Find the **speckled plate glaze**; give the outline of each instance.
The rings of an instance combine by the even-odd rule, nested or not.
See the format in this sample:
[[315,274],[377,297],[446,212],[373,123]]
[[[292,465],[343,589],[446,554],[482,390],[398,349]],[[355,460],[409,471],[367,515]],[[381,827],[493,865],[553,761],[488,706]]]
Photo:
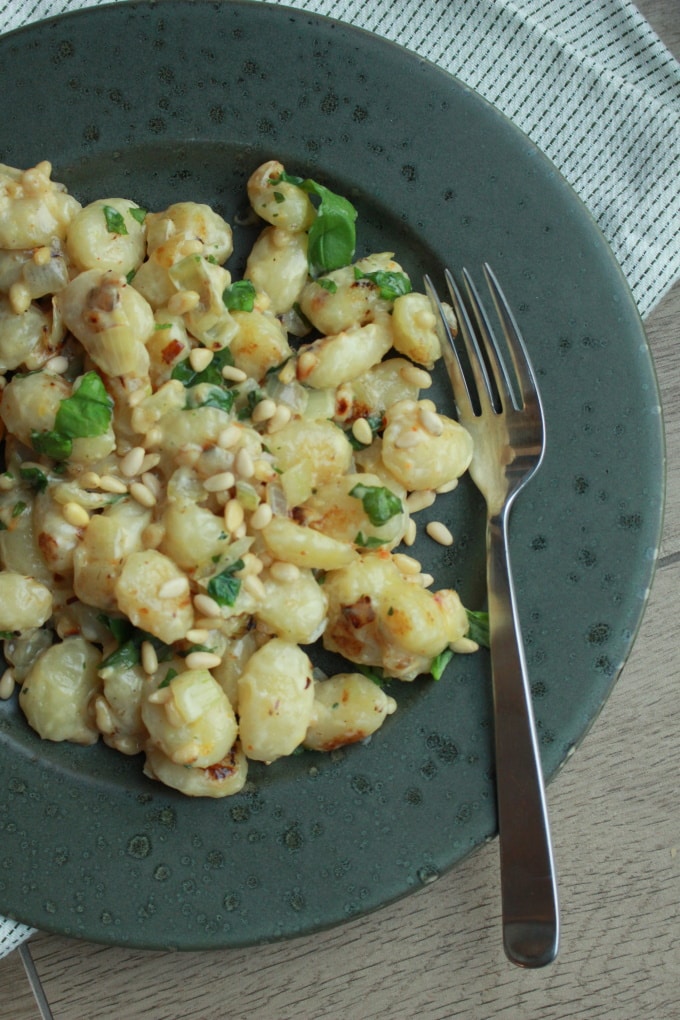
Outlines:
[[[359,251],[394,249],[417,283],[425,270],[441,280],[444,264],[477,270],[484,259],[491,261],[513,304],[540,376],[550,439],[543,469],[515,508],[512,549],[545,771],[551,777],[580,740],[603,704],[634,640],[653,571],[663,503],[663,439],[657,389],[641,323],[622,276],[597,227],[559,174],[520,132],[468,88],[417,57],[358,30],[292,10],[260,4],[170,1],[99,8],[44,22],[0,39],[4,110],[12,112],[0,121],[0,161],[23,167],[45,157],[81,201],[119,193],[155,210],[179,199],[211,202],[231,220],[245,205],[245,182],[253,167],[276,154],[292,172],[313,176],[351,197],[359,209]],[[392,686],[400,708],[370,743],[327,756],[306,754],[252,771],[247,793],[223,801],[189,800],[143,778],[140,764],[108,750],[42,743],[26,726],[13,700],[0,705],[0,911],[41,928],[112,944],[190,949],[243,945],[310,932],[380,906],[434,879],[496,832],[488,660],[484,653],[454,660],[441,681]],[[440,585],[454,584],[472,609],[483,601],[483,511],[474,487],[465,483],[436,509],[457,536],[452,550],[421,542],[417,551]],[[237,227],[236,273],[253,236]],[[437,400],[451,406],[445,381],[437,379]]]

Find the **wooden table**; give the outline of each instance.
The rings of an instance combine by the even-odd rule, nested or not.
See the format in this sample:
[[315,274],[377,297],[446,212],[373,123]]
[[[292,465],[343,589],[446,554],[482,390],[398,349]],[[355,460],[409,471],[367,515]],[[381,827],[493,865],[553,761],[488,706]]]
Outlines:
[[[676,1020],[680,1015],[680,836],[678,690],[680,639],[676,594],[680,588],[680,284],[676,284],[645,323],[659,378],[665,415],[669,465],[666,520],[661,555],[651,597],[634,650],[604,710],[579,749],[548,789],[563,907],[562,949],[556,963],[542,971],[521,971],[505,961],[500,940],[496,843],[487,845],[438,882],[391,906],[325,933],[279,944],[243,950],[182,954],[140,952],[85,943],[38,933],[28,945],[55,1020],[281,1020],[401,1018],[488,1020],[638,1020]],[[18,952],[0,961],[0,1020],[39,1020],[40,1014]],[[638,0],[638,6],[677,57],[680,52],[680,11],[675,0]]]

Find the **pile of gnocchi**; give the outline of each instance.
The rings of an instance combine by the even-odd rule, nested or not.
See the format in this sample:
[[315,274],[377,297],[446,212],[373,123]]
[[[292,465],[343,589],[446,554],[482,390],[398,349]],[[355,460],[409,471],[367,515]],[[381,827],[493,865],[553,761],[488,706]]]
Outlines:
[[[7,666],[0,680],[1,698],[16,697],[30,726],[45,740],[106,744],[126,755],[144,754],[144,774],[190,796],[223,797],[243,789],[250,760],[269,763],[303,749],[326,751],[369,738],[397,707],[377,678],[411,679],[439,670],[453,653],[474,651],[469,615],[454,590],[439,590],[407,549],[416,539],[417,513],[454,488],[473,456],[470,435],[425,397],[440,352],[433,311],[389,252],[355,259],[356,212],[348,201],[315,181],[293,177],[274,159],[257,168],[247,183],[248,199],[261,227],[242,279],[234,280],[225,265],[232,251],[232,227],[209,206],[186,200],[154,213],[124,198],[104,198],[83,206],[52,175],[48,161],[24,171],[0,164],[0,424],[4,440],[4,470],[0,475],[0,631]],[[307,647],[318,641],[347,660],[348,671],[325,677],[313,666]],[[427,525],[433,541],[452,541],[443,523]]]

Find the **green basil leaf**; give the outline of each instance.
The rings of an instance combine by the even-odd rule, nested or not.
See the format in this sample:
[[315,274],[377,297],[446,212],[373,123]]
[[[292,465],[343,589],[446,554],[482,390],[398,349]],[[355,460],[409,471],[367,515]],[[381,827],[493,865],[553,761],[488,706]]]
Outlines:
[[175,677],[179,675],[177,670],[171,667],[170,667],[167,672],[164,678],[158,686],[158,690],[169,686],[171,682]]
[[101,613],[97,615],[97,620],[102,623],[108,628],[119,643],[122,644],[129,640],[134,631],[134,627],[129,620],[123,617],[113,617],[105,613]]
[[240,280],[233,283],[223,291],[222,299],[225,306],[228,310],[249,311],[253,310],[256,291],[254,286],[250,280]]
[[386,487],[372,486],[356,484],[349,494],[354,497],[361,499],[364,510],[372,524],[380,527],[393,517],[403,512],[402,500]]
[[308,262],[310,273],[313,277],[350,264],[354,255],[356,244],[356,232],[355,223],[357,216],[357,210],[348,200],[315,181],[311,179],[303,179],[284,173],[277,179],[296,185],[309,194],[313,194],[320,199],[316,217],[308,232]]
[[434,680],[439,680],[443,674],[443,672],[453,656],[453,651],[447,647],[433,659],[430,666],[430,672]]
[[140,650],[141,642],[131,638],[123,643],[100,663],[99,669],[111,668],[122,669],[130,668],[140,662],[141,654]]
[[397,297],[412,292],[412,286],[407,276],[399,272],[384,270],[378,270],[374,272],[364,273],[355,266],[354,275],[356,280],[367,279],[378,287],[380,299],[394,301]]
[[143,208],[139,207],[130,207],[129,212],[130,216],[140,224],[143,224],[147,214],[147,210]]
[[27,504],[23,501],[20,500],[15,503],[12,509],[11,517],[14,519],[20,516],[27,508]]
[[39,492],[44,492],[47,487],[48,481],[47,477],[42,470],[36,467],[21,467],[19,470],[20,477],[28,482]]
[[207,383],[217,386],[223,386],[225,381],[222,375],[222,369],[226,366],[233,366],[234,360],[229,348],[224,348],[215,352],[213,358],[207,367],[198,373],[193,369],[188,358],[184,359],[175,365],[171,373],[171,378],[180,380],[185,387]]
[[68,459],[72,451],[72,439],[54,430],[48,430],[40,432],[34,430],[31,434],[31,444],[36,453],[42,454],[58,461],[62,461]]
[[214,385],[198,391],[192,386],[188,391],[186,409],[191,410],[200,407],[215,407],[228,413],[230,412],[233,406],[235,398],[234,391],[225,389]]
[[320,278],[315,282],[325,290],[329,293],[333,294],[337,292],[337,283],[331,279],[325,278]]
[[121,235],[127,235],[128,231],[124,221],[123,215],[116,209],[112,206],[108,205],[103,205],[103,212],[105,219],[108,232]]
[[466,609],[469,625],[469,629],[466,636],[480,645],[487,648],[490,647],[489,616],[488,612],[484,611],[473,611]]
[[[365,419],[368,423],[374,438],[383,426],[383,412],[380,411],[369,415]],[[366,449],[366,445],[354,437],[351,427],[345,430],[345,435],[352,447],[356,450],[361,450]]]
[[372,536],[365,537],[360,530],[355,537],[354,542],[357,546],[370,549],[379,547],[386,544],[387,540],[382,539]]
[[208,593],[219,605],[234,606],[241,587],[241,579],[234,577],[235,572],[242,569],[244,565],[243,560],[239,559],[209,581],[207,588]]
[[72,439],[82,437],[94,437],[104,434],[108,429],[112,416],[113,401],[107,392],[101,378],[95,371],[89,371],[82,377],[79,387],[72,395],[61,402],[55,420],[55,431]]

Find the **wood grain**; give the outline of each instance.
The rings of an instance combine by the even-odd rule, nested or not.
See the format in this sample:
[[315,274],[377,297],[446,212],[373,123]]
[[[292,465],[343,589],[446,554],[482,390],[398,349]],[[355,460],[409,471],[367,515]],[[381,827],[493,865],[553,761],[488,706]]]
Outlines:
[[[579,749],[548,789],[563,914],[562,948],[556,964],[542,972],[521,971],[505,962],[499,940],[496,843],[488,844],[452,872],[403,901],[320,935],[253,949],[199,954],[146,953],[98,946],[40,933],[31,940],[30,948],[56,1020],[270,1020],[321,1020],[325,1018],[464,1020],[676,1020],[680,1014],[680,807],[676,776],[680,747],[677,688],[680,636],[675,605],[680,584],[680,283],[669,293],[645,323],[662,393],[668,452],[667,510],[661,556],[649,603],[634,650],[606,706]],[[17,953],[0,961],[0,1020],[36,1020],[39,1016]],[[637,5],[676,56],[680,51],[680,17],[676,0],[641,0]]]

